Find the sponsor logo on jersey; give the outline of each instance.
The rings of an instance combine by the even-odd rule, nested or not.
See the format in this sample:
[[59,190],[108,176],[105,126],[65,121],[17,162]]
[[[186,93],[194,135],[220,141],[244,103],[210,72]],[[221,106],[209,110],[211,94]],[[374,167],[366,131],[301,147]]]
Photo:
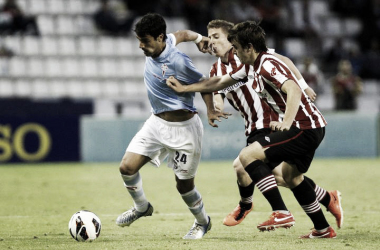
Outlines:
[[235,84],[224,89],[218,92],[221,93],[228,93],[237,89],[246,84],[246,82],[238,81],[240,82],[235,83]]

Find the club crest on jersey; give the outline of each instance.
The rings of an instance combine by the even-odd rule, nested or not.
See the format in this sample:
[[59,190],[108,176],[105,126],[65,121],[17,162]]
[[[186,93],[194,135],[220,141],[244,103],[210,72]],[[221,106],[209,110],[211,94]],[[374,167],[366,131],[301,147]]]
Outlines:
[[161,68],[162,70],[162,76],[164,77],[167,70],[168,70],[168,66],[166,64],[162,64]]
[[270,74],[272,76],[276,75],[276,69],[277,68],[273,67]]

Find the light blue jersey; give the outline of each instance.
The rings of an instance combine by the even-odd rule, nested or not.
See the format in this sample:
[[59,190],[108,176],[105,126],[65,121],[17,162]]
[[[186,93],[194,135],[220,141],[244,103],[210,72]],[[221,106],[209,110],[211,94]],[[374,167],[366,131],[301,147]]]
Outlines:
[[176,37],[172,34],[167,34],[166,46],[163,52],[157,58],[146,57],[144,76],[145,85],[146,85],[150,102],[152,107],[152,111],[155,115],[163,112],[184,109],[194,112],[197,110],[193,104],[195,93],[187,93],[179,94],[166,85],[166,80],[169,76],[173,76],[182,83],[187,85],[198,82],[204,77],[194,66],[190,58],[176,48]]

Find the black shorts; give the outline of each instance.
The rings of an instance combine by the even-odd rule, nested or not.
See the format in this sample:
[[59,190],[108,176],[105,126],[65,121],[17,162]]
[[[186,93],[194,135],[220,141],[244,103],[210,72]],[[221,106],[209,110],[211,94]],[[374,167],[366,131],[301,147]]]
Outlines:
[[267,135],[271,133],[273,131],[269,128],[263,128],[261,129],[256,130],[252,132],[251,132],[247,138],[246,142],[246,146],[248,146],[259,139],[260,138],[262,138]]
[[303,173],[306,173],[313,159],[316,150],[323,139],[325,134],[325,128],[321,128],[305,130],[301,130],[296,127],[292,126],[289,131],[278,132],[274,132],[256,140],[265,148],[269,148],[265,152],[266,157],[269,162],[280,162],[284,161],[290,164],[296,165],[298,170]]
[[[251,132],[247,138],[246,142],[247,142],[246,146],[248,146],[261,138],[262,138],[271,133],[272,133],[272,130],[269,128],[263,128],[261,129],[256,130],[252,132]],[[267,164],[270,168],[272,170],[276,167],[282,162],[280,161],[271,161],[273,162],[268,162]]]

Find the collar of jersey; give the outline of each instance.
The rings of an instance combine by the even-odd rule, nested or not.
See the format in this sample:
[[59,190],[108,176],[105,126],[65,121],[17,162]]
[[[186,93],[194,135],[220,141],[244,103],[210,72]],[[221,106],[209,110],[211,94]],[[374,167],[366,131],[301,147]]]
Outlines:
[[165,48],[158,57],[154,58],[153,59],[153,60],[158,61],[160,61],[166,58],[169,53],[169,45],[167,42]]

